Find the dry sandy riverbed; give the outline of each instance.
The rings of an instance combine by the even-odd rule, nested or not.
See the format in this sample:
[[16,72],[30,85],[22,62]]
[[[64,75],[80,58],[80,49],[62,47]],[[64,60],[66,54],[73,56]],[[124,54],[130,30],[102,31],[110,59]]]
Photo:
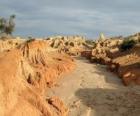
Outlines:
[[69,116],[140,116],[140,87],[136,86],[126,87],[124,86],[119,78],[113,74],[107,71],[105,67],[101,65],[92,64],[90,63],[86,60],[81,58],[77,58],[76,63],[77,63],[77,67],[76,68],[73,72],[68,75],[64,77],[59,81],[57,86],[50,89],[48,93],[48,96],[57,96],[62,99],[65,104],[69,107]]

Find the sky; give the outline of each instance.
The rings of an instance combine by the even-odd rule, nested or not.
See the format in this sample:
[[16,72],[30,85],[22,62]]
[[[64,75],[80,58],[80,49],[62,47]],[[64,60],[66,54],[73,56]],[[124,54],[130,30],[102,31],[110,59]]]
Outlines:
[[0,16],[2,17],[6,17],[8,18],[11,14],[15,14],[16,16],[15,22],[16,24],[14,35],[27,36],[41,37],[45,37],[55,35],[80,35],[85,36],[89,38],[97,38],[101,32],[102,33],[103,33],[107,36],[113,36],[128,35],[133,34],[140,31],[140,0],[0,0]]

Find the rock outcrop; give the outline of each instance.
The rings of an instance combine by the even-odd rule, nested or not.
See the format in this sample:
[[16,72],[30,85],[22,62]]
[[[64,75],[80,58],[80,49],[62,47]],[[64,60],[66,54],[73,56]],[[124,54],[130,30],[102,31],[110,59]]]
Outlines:
[[[138,46],[136,46],[134,47],[130,50],[126,52],[122,52],[114,53],[111,55],[114,56],[112,60],[112,63],[109,64],[109,68],[113,71],[115,71],[119,76],[120,77],[122,78],[125,85],[134,84],[140,85],[140,77],[139,79],[140,75],[139,77],[140,73],[139,71],[140,67],[140,55],[139,51],[140,47]],[[112,65],[114,62],[114,67],[112,67]]]
[[64,52],[68,54],[73,56],[77,56],[81,55],[81,51],[82,53],[86,48],[85,43],[86,45],[86,41],[84,37],[80,36],[57,36],[55,37],[51,37],[46,40],[50,43],[50,45],[51,47],[56,49],[60,52]]
[[102,64],[106,64],[110,62],[111,60],[109,56],[108,58],[108,54],[111,52],[118,51],[119,50],[119,46],[122,42],[123,40],[122,39],[114,38],[112,39],[99,40],[96,42],[96,46],[92,51],[91,63],[92,62],[97,62]]
[[[140,85],[140,77],[139,79],[140,72],[138,71],[140,67],[140,55],[139,51],[140,49],[139,42],[140,36],[139,34],[135,34],[135,35],[124,38],[122,37],[118,37],[102,40],[100,40],[96,41],[96,47],[92,50],[92,54],[90,60],[92,62],[101,63],[99,64],[107,65],[109,70],[116,73],[123,81],[125,85],[135,84]],[[134,41],[137,42],[137,45],[136,45],[131,49],[125,51],[121,51],[120,48],[120,47],[125,39],[129,39]]]
[[[46,116],[66,116],[68,112],[68,110],[61,100],[60,99],[56,97],[48,98],[45,97],[47,93],[47,88],[55,84],[56,80],[59,78],[61,74],[71,71],[74,67],[75,66],[74,61],[72,58],[67,55],[63,53],[61,53],[61,54],[49,47],[48,42],[40,40],[33,40],[35,41],[30,41],[22,42],[19,44],[13,47],[8,47],[1,50],[0,57],[0,100],[1,98],[0,105],[0,115],[3,116],[41,116],[39,115]],[[7,41],[11,41],[15,44],[12,40],[5,40]]]

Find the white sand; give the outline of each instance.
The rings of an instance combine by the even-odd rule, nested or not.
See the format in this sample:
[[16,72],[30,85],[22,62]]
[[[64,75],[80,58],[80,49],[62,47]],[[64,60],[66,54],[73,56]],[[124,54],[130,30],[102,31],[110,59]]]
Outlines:
[[69,116],[140,116],[140,87],[136,86],[134,87],[126,87],[122,84],[121,79],[116,76],[112,73],[107,71],[105,67],[105,66],[93,64],[89,63],[87,60],[80,58],[76,60],[77,66],[75,70],[70,74],[64,77],[58,82],[58,86],[51,88],[48,93],[49,93],[48,96],[59,96],[63,101],[69,108]]

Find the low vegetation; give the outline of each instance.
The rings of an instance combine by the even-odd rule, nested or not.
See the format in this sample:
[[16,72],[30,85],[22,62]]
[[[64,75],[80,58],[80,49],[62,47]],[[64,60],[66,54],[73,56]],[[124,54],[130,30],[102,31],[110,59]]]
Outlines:
[[120,47],[121,51],[125,51],[130,49],[134,47],[133,46],[137,43],[133,40],[129,39],[125,40],[124,40]]

